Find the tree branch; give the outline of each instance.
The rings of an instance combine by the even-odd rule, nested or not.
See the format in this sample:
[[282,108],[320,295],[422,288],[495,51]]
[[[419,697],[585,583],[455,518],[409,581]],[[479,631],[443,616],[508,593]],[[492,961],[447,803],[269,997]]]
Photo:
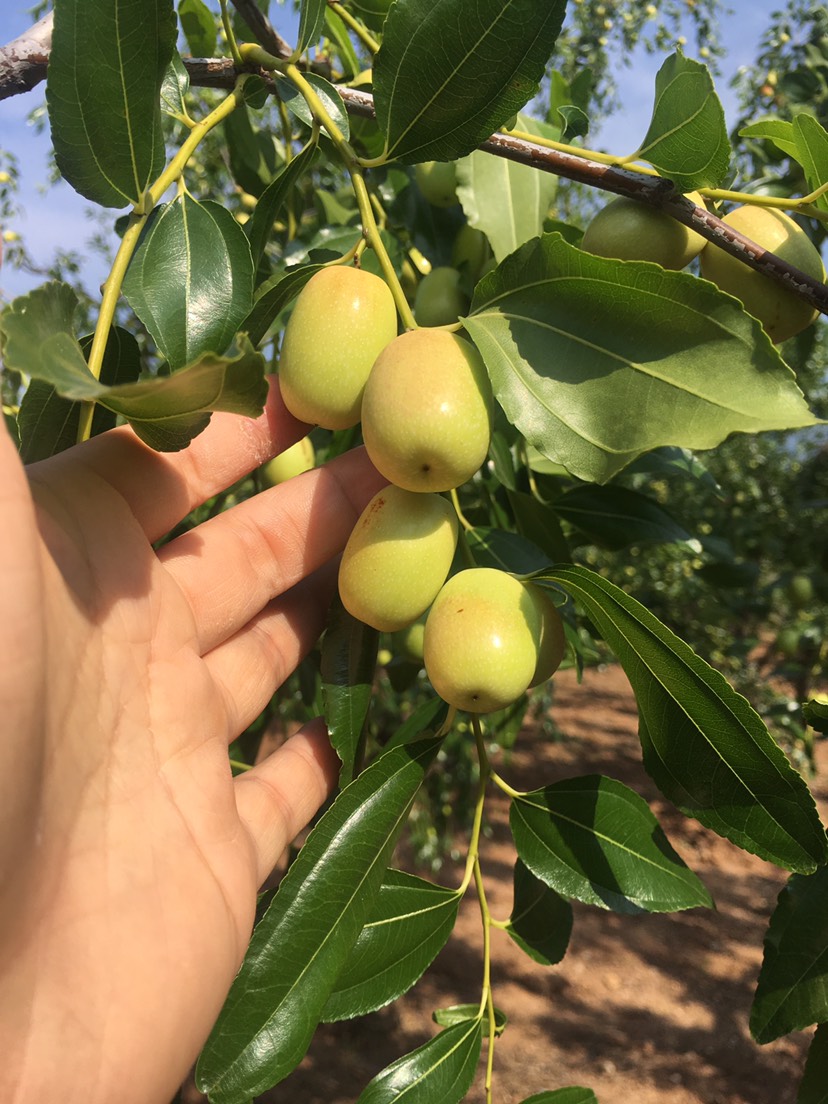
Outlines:
[[[822,313],[828,315],[828,287],[760,247],[705,209],[696,207],[675,190],[670,181],[594,162],[587,158],[548,149],[506,134],[495,134],[480,146],[483,151],[580,183],[644,202],[664,211],[749,266],[777,281]],[[51,39],[52,18],[51,13],[17,39],[0,49],[0,99],[29,90],[45,78]],[[184,59],[192,84],[203,87],[232,88],[238,73],[230,59]],[[265,47],[278,56],[289,57],[292,49],[275,31],[254,0],[233,0],[234,5]],[[372,95],[340,86],[338,91],[350,113],[366,117],[375,117]],[[273,81],[269,74],[262,70],[261,76],[273,90]]]
[[52,34],[53,15],[51,11],[38,22],[30,27],[20,36],[4,46],[0,47],[0,99],[7,98],[30,90],[45,79]]

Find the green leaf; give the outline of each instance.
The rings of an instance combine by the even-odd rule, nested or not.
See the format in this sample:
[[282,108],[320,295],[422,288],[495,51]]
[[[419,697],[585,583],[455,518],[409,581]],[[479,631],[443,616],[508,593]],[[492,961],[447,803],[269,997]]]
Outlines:
[[820,1024],[817,1029],[811,1044],[806,1062],[803,1078],[799,1087],[796,1104],[828,1104],[828,1024]]
[[172,0],[61,0],[56,5],[46,93],[55,158],[61,173],[77,192],[102,206],[117,208],[137,204],[165,162],[160,105],[160,89],[175,46],[176,26]]
[[645,767],[666,797],[687,814],[744,849],[796,872],[809,873],[828,860],[828,843],[809,790],[747,701],[645,608],[607,580],[582,567],[558,565],[545,576],[579,601],[623,666],[638,701]]
[[401,871],[389,870],[374,906],[322,1012],[322,1021],[329,1022],[366,1014],[390,1003],[414,985],[446,942],[455,924],[460,898],[456,892]]
[[544,569],[550,562],[550,557],[525,537],[500,529],[485,527],[476,527],[466,533],[465,538],[477,566],[484,567],[491,567],[517,574],[530,574]]
[[741,128],[738,134],[742,137],[771,141],[779,149],[788,156],[796,158],[797,146],[792,123],[785,120],[773,118],[767,118]]
[[364,739],[364,725],[371,702],[379,636],[377,632],[350,615],[338,599],[332,608],[328,627],[322,644],[321,663],[322,692],[325,718],[332,745],[341,761],[339,786],[347,785],[359,770]]
[[178,53],[175,52],[165,74],[162,84],[160,96],[161,108],[168,115],[178,117],[188,117],[185,100],[190,88],[189,74]]
[[656,77],[655,102],[651,122],[643,143],[631,160],[645,159],[673,182],[679,191],[686,192],[702,187],[720,187],[728,174],[730,150],[723,108],[718,98],[707,66],[686,57],[678,50],[664,62]]
[[[308,83],[312,86],[332,120],[342,133],[347,141],[350,137],[350,121],[343,100],[333,85],[322,77],[311,72],[303,74]],[[308,126],[312,126],[314,118],[310,108],[301,91],[288,78],[277,81],[276,89],[280,98],[293,113]]]
[[444,722],[448,713],[448,705],[435,695],[418,706],[396,731],[385,746],[386,750],[441,731]]
[[254,270],[258,267],[273,229],[273,223],[297,182],[313,162],[316,152],[316,142],[309,142],[276,176],[261,195],[251,217],[245,226],[251,249]]
[[669,272],[655,264],[598,258],[569,245],[557,234],[549,234],[522,247],[477,284],[471,315],[463,322],[485,360],[497,398],[508,417],[532,445],[586,482],[605,482],[637,456],[665,444],[709,449],[732,433],[816,425],[791,372],[756,320],[746,313],[739,302],[689,273]]
[[258,346],[263,340],[272,324],[284,308],[289,305],[312,276],[323,268],[323,264],[295,265],[286,271],[276,273],[257,290],[253,305],[249,313],[239,326],[240,331],[247,333],[253,345]]
[[554,511],[599,544],[610,549],[618,549],[646,543],[681,543],[696,553],[701,551],[701,545],[655,501],[640,493],[620,486],[582,485],[565,492],[553,504]]
[[389,858],[428,765],[440,743],[430,740],[393,749],[374,761],[340,796],[317,824],[279,888],[265,916],[254,931],[248,952],[197,1065],[197,1085],[216,1104],[243,1104],[286,1077],[302,1059],[336,979],[347,962],[380,889]]
[[551,562],[571,559],[569,548],[558,519],[552,508],[540,502],[532,495],[522,492],[508,491],[507,496],[519,533],[542,550]]
[[823,735],[828,734],[828,700],[824,699],[811,698],[808,702],[803,703],[802,708],[803,718],[807,724]]
[[598,1100],[592,1090],[578,1086],[572,1086],[540,1093],[525,1099],[521,1104],[598,1104]]
[[230,213],[217,202],[199,203],[186,194],[152,212],[132,259],[123,284],[123,293],[174,371],[206,353],[223,354],[252,306],[253,264],[246,234]]
[[793,1031],[801,1030],[813,1024],[828,1022],[828,868],[823,867],[809,876],[793,875],[780,894],[765,936],[764,956],[750,1017],[750,1031],[758,1043],[765,1044]]
[[108,387],[94,377],[88,368],[80,345],[73,335],[73,318],[77,305],[77,297],[69,285],[53,282],[13,301],[0,317],[0,338],[6,366],[51,384],[62,397],[77,401],[97,402],[129,421],[140,437],[153,448],[170,451],[181,449],[208,424],[210,412],[220,410],[255,417],[262,412],[267,394],[264,359],[242,339],[238,356],[218,357],[208,353],[174,374]]
[[297,57],[310,47],[316,44],[322,32],[325,22],[325,14],[327,6],[327,0],[301,0],[298,39],[294,54]]
[[336,46],[336,50],[343,72],[343,77],[346,82],[354,79],[361,72],[361,65],[346,27],[342,21],[328,6],[325,13],[325,28],[326,34]]
[[[455,1005],[435,1010],[432,1014],[432,1020],[441,1027],[450,1027],[462,1023],[479,1020],[480,1016],[480,1003],[474,1003]],[[495,1027],[495,1034],[498,1038],[505,1029],[508,1023],[508,1018],[501,1010],[495,1007],[494,1011]]]
[[518,858],[514,870],[514,903],[506,931],[515,943],[535,961],[543,965],[555,965],[564,958],[568,945],[573,923],[572,907],[568,902],[538,878]]
[[[66,399],[58,395],[53,385],[42,379],[33,379],[22,399],[19,412],[20,452],[24,463],[31,463],[56,454],[77,443],[80,403]],[[141,355],[135,336],[120,328],[111,328],[103,358],[100,381],[107,386],[133,382],[139,377],[141,366]],[[116,422],[116,414],[98,403],[93,414],[91,436],[95,436],[113,427]],[[92,342],[92,336],[80,340],[80,347],[86,357]]]
[[[557,188],[557,178],[551,174],[476,150],[458,162],[456,171],[458,184],[457,194],[470,225],[479,229],[486,234],[498,262],[523,244],[541,233]],[[557,139],[561,136],[559,130],[519,114],[517,128],[539,136]]]
[[429,160],[453,160],[471,152],[536,95],[565,14],[565,0],[398,0],[394,1],[384,25],[382,46],[374,61],[373,86],[378,122],[385,133],[388,156],[407,163]]
[[519,857],[532,873],[562,896],[623,913],[664,912],[711,906],[713,901],[698,878],[676,854],[645,801],[621,782],[595,774],[566,780],[512,799],[510,825]]
[[470,1087],[479,1060],[483,1033],[482,1020],[463,1021],[444,1030],[425,1044],[392,1064],[374,1078],[360,1095],[357,1104],[459,1104]]
[[[828,133],[816,118],[806,112],[795,115],[792,126],[796,147],[795,158],[803,169],[810,189],[815,190],[828,181]],[[815,205],[824,209],[828,209],[828,195],[823,194],[816,201]]]
[[180,24],[192,57],[211,58],[216,55],[217,41],[217,29],[215,16],[202,0],[179,0],[178,11]]
[[[226,141],[226,150],[233,179],[243,190],[257,197],[262,194],[271,181],[281,162],[272,133],[267,129],[255,127],[251,119],[251,111],[245,95],[245,103],[237,107],[222,123]],[[245,85],[245,93],[249,91],[251,85]]]

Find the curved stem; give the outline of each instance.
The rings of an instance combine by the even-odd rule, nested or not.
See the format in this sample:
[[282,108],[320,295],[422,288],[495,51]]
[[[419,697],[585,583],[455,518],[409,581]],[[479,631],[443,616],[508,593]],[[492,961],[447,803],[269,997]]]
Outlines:
[[227,0],[220,0],[222,23],[227,41],[234,63],[240,68],[243,63],[235,35],[227,6]]
[[490,776],[492,781],[505,793],[512,798],[525,797],[526,793],[515,789],[508,784],[502,777],[492,770]]
[[[496,1021],[491,981],[491,935],[492,919],[485,891],[479,857],[479,829],[473,863],[473,873],[480,909],[483,932],[483,972],[480,1013],[486,1011],[488,1019],[488,1048],[485,1081],[486,1103],[491,1104],[492,1096],[492,1080],[494,1056],[496,1041]],[[481,781],[482,786],[488,779],[491,769],[486,751],[479,716],[473,715],[473,727],[480,765]],[[481,801],[481,821],[482,819],[482,799]]]
[[456,514],[461,525],[466,531],[472,531],[474,527],[465,516],[461,508],[456,488],[451,488],[450,495]]
[[479,767],[479,778],[472,829],[464,877],[457,891],[458,896],[462,896],[466,891],[474,875],[474,868],[479,856],[479,848],[485,802],[485,793],[491,773],[490,763],[485,749],[479,719],[475,714],[472,721],[473,729],[477,746]]
[[338,2],[329,2],[329,7],[342,21],[360,40],[369,52],[373,55],[377,53],[379,49],[379,44],[362,24],[357,20]]

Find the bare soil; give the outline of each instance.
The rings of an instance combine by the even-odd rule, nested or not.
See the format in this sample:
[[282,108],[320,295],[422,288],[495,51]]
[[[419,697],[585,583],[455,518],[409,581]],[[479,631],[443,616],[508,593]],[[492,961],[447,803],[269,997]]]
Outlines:
[[[588,670],[580,687],[569,670],[557,676],[553,717],[565,738],[553,744],[527,728],[502,773],[516,788],[529,789],[565,776],[598,772],[618,778],[641,794],[651,805],[676,850],[704,880],[718,908],[667,915],[627,917],[576,904],[573,934],[566,958],[556,967],[544,968],[531,961],[502,932],[495,932],[493,949],[495,1000],[511,1021],[496,1047],[494,1089],[495,1104],[516,1104],[535,1093],[575,1084],[591,1087],[602,1104],[793,1104],[811,1033],[800,1033],[761,1048],[751,1042],[747,1025],[767,921],[786,878],[782,871],[736,848],[677,812],[659,793],[642,768],[634,698],[620,667]],[[433,1008],[479,1000],[482,967],[480,919],[474,894],[468,894],[452,937],[420,983],[394,1006],[360,1020],[321,1027],[303,1064],[287,1081],[259,1098],[260,1104],[352,1104],[373,1075],[400,1056],[425,1042],[437,1030],[430,1019]],[[492,913],[505,918],[511,909],[513,850],[509,837],[507,799],[492,795],[491,832],[482,854]],[[811,784],[824,818],[828,810],[828,744],[820,746],[820,774]],[[470,1104],[483,1103],[482,1071],[467,1098]],[[446,869],[444,881],[451,885],[455,872]]]

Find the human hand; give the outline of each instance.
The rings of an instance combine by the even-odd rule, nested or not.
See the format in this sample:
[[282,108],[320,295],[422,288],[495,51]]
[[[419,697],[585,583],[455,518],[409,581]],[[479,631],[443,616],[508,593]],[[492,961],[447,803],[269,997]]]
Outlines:
[[29,469],[27,480],[9,436],[0,429],[0,656],[0,705],[6,755],[0,790],[0,1099],[11,1104],[38,1104],[58,1098],[66,1104],[166,1104],[208,1035],[247,946],[259,887],[286,845],[315,812],[335,782],[337,763],[320,723],[308,726],[267,760],[233,780],[226,747],[256,717],[319,635],[335,582],[335,562],[361,509],[384,482],[360,449],[247,501],[154,551],[152,545],[193,508],[302,436],[307,429],[286,412],[274,386],[266,414],[257,421],[215,414],[209,429],[180,454],[155,454],[123,427]]

